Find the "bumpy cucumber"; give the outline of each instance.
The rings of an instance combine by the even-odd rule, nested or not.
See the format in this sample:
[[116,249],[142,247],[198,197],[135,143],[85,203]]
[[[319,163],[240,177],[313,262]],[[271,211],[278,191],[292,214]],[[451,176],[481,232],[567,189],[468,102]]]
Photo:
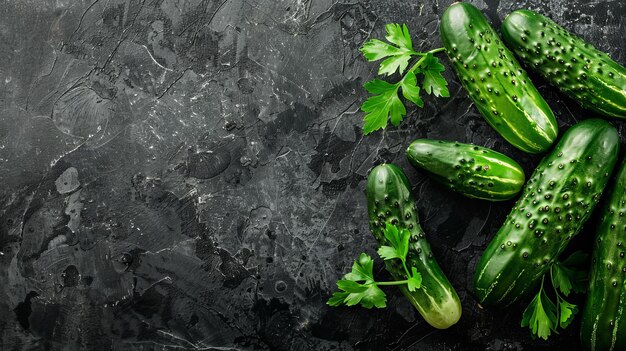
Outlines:
[[589,350],[626,350],[626,289],[625,285],[626,277],[626,161],[621,166],[616,176],[611,193],[604,206],[601,221],[597,231],[590,274],[590,283],[587,298],[582,317],[581,332],[581,341],[584,347]]
[[409,161],[415,166],[424,170],[436,180],[445,186],[466,196],[473,198],[495,201],[508,200],[515,196],[521,189],[525,181],[525,176],[523,170],[517,162],[502,154],[489,149],[469,144],[423,139],[419,139],[412,142],[406,152]]
[[[408,180],[402,170],[391,164],[381,164],[373,169],[369,175],[367,185],[367,194],[370,223],[371,230],[380,245],[389,245],[382,230],[387,222],[395,225],[400,228],[405,228],[411,232],[409,251],[407,258],[407,267],[416,267],[422,276],[422,287],[412,293],[404,286],[399,287],[402,292],[429,324],[436,328],[444,329],[453,325],[459,320],[462,310],[458,295],[440,268],[433,256],[430,246],[420,225],[415,203]],[[394,278],[400,280],[407,278],[399,260],[386,261],[386,268]]]
[[583,107],[611,117],[626,118],[626,69],[608,56],[544,16],[528,10],[518,10],[509,14],[502,25],[502,35],[504,40],[520,59],[567,95],[579,102]]
[[478,109],[490,125],[505,139],[514,146],[528,153],[539,153],[548,150],[558,134],[558,126],[552,111],[546,102],[534,86],[511,52],[506,48],[481,12],[469,3],[454,3],[443,13],[440,26],[442,40],[453,67],[462,83]]
[[564,135],[552,152],[543,159],[525,186],[521,197],[514,206],[503,225],[492,240],[483,254],[477,266],[474,279],[474,289],[479,302],[487,305],[511,303],[531,290],[558,257],[574,235],[578,233],[596,205],[616,162],[619,146],[619,139],[616,129],[607,122],[599,119],[589,119],[572,126]]

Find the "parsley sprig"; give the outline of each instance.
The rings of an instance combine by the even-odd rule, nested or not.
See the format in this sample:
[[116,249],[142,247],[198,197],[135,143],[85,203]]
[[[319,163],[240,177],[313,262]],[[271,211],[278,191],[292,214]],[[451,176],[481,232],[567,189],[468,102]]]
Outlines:
[[[360,50],[368,61],[376,61],[384,59],[380,64],[378,74],[388,76],[398,72],[402,77],[397,83],[391,83],[378,79],[374,79],[366,83],[363,87],[372,95],[363,104],[360,109],[365,112],[363,131],[367,134],[386,127],[389,119],[394,126],[398,126],[406,114],[405,104],[400,100],[399,91],[401,91],[403,97],[420,108],[425,105],[420,95],[420,87],[417,82],[417,74],[423,74],[423,81],[421,87],[426,93],[440,97],[450,97],[446,81],[441,74],[445,68],[433,54],[444,51],[444,48],[439,48],[426,52],[416,52],[413,48],[411,38],[406,24],[391,24],[385,25],[387,34],[385,38],[389,43],[376,39],[371,39],[364,43]],[[408,70],[409,62],[414,58],[419,58]]]
[[541,338],[547,340],[552,332],[558,333],[558,328],[565,329],[570,325],[578,310],[577,306],[565,300],[572,291],[579,293],[584,291],[586,287],[586,272],[575,268],[582,265],[587,259],[587,255],[581,252],[576,251],[564,261],[554,263],[550,269],[550,279],[556,299],[555,303],[548,295],[544,285],[545,275],[542,279],[540,290],[528,306],[524,312],[521,324],[522,327],[529,327],[532,336]]
[[384,231],[384,235],[390,245],[380,247],[377,252],[384,261],[396,259],[400,260],[404,269],[407,279],[395,281],[376,281],[373,275],[373,259],[365,253],[361,253],[359,259],[353,263],[351,272],[345,275],[341,280],[337,281],[337,286],[340,291],[334,293],[326,303],[331,306],[339,306],[343,305],[352,306],[359,304],[364,307],[369,309],[373,307],[382,308],[386,307],[386,295],[378,286],[401,285],[407,285],[408,291],[415,291],[421,287],[422,277],[415,267],[411,267],[411,271],[407,268],[406,259],[408,254],[410,233],[405,229],[399,229],[395,226],[387,223]]

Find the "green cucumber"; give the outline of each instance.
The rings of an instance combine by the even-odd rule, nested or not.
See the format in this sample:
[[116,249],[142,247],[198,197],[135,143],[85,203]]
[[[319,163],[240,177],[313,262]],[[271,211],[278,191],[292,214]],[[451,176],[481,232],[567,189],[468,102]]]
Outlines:
[[514,206],[504,223],[484,252],[476,268],[474,280],[474,290],[479,302],[486,305],[503,304],[508,305],[523,296],[535,287],[572,238],[578,233],[593,211],[615,165],[619,149],[619,139],[616,129],[605,120],[591,119],[580,122],[568,129],[552,152],[543,159],[525,186],[521,197]]
[[520,150],[530,153],[539,153],[548,150],[558,135],[558,126],[552,111],[519,64],[512,53],[506,48],[484,16],[477,8],[467,3],[454,3],[443,13],[440,26],[442,41],[453,67],[477,108],[492,127],[505,139]]
[[419,139],[412,142],[406,152],[409,161],[415,166],[424,170],[436,180],[445,186],[466,196],[473,198],[495,201],[507,200],[513,198],[521,189],[525,181],[524,171],[517,162],[502,154],[489,149],[469,144],[423,139]]
[[626,350],[626,317],[625,313],[626,305],[626,253],[626,162],[624,162],[617,173],[611,192],[604,206],[600,223],[597,232],[593,251],[593,255],[587,299],[582,315],[581,330],[581,341],[584,347],[589,350]]
[[[382,164],[375,167],[369,174],[367,184],[367,197],[371,231],[380,245],[389,245],[382,230],[387,222],[393,224],[400,228],[405,228],[411,232],[409,251],[406,262],[408,267],[416,267],[422,277],[422,287],[414,292],[410,292],[405,285],[399,287],[405,296],[431,326],[440,329],[445,329],[455,324],[460,318],[462,310],[458,295],[444,274],[434,258],[430,246],[420,225],[415,203],[408,180],[402,170],[391,164]],[[405,272],[399,260],[385,261],[386,268],[395,280],[406,280]]]
[[626,68],[614,61],[605,53],[600,51],[546,17],[529,10],[517,10],[507,16],[502,25],[502,35],[505,42],[527,66],[535,70],[545,79],[564,93],[580,103],[583,107],[610,117],[626,118]]

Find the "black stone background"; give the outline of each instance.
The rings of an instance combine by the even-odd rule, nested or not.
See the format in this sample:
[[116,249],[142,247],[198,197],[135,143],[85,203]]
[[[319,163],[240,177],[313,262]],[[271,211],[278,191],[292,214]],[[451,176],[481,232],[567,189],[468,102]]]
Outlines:
[[[403,126],[363,137],[360,107],[367,95],[361,84],[374,77],[378,65],[366,63],[357,50],[368,37],[382,38],[385,22],[408,23],[416,47],[426,50],[440,46],[438,18],[452,0],[427,1],[373,0],[128,0],[1,0],[0,7],[0,334],[2,350],[153,350],[578,350],[578,324],[547,342],[531,340],[528,331],[519,327],[523,303],[504,310],[481,310],[468,292],[475,262],[513,204],[468,200],[439,186],[408,165],[403,151],[413,138],[424,137],[471,142],[496,149],[518,160],[529,174],[539,159],[515,150],[486,125],[444,60],[452,98],[427,98],[424,110],[412,109]],[[462,298],[464,309],[460,324],[441,332],[430,327],[398,292],[391,289],[388,309],[330,308],[324,305],[336,282],[362,250],[374,254],[375,244],[368,230],[364,186],[368,169],[381,162],[395,162],[406,170],[419,200],[419,213],[435,254]],[[611,54],[618,61],[626,64],[625,2],[568,0],[472,0],[498,27],[507,12],[523,7],[540,11]],[[562,132],[577,120],[593,117],[540,80],[533,79],[557,115]],[[594,231],[587,227],[576,244],[587,249]],[[376,265],[379,276],[387,277],[380,264]]]

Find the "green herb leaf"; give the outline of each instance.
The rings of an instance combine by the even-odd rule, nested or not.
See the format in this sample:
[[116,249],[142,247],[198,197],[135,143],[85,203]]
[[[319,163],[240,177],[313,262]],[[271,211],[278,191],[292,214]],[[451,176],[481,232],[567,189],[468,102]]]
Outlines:
[[561,262],[556,262],[551,268],[552,284],[553,282],[554,287],[561,291],[567,297],[573,291],[579,293],[585,292],[587,287],[587,272],[583,267],[589,256],[579,251],[576,251],[565,260]]
[[566,269],[557,263],[551,267],[552,282],[555,288],[559,289],[565,296],[569,295],[572,289],[572,285],[569,274],[566,271]]
[[[359,285],[357,286],[350,284],[345,284],[346,281],[339,280],[337,285],[340,289],[344,286],[349,285],[349,294],[345,297],[344,301],[347,306],[353,306],[359,304],[364,307],[369,309],[375,306],[378,308],[382,308],[386,307],[386,296],[384,292],[374,284],[371,283],[367,284],[361,284],[350,282]],[[343,284],[339,285],[341,281]]]
[[335,307],[343,305],[345,302],[346,297],[350,294],[349,293],[341,291],[337,291],[339,292],[334,292],[332,296],[327,302],[328,305]]
[[395,248],[388,246],[381,246],[377,251],[378,255],[384,260],[390,260],[395,258],[399,258],[399,257],[395,249]]
[[421,67],[421,70],[424,75],[423,88],[428,94],[432,94],[439,97],[448,97],[450,96],[446,81],[441,74],[445,69],[443,65],[439,62],[438,58],[429,53],[428,53],[424,62]]
[[559,304],[560,308],[560,314],[559,323],[561,328],[565,329],[570,325],[578,311],[578,307],[575,305],[568,302],[564,300],[560,300]]
[[365,84],[364,87],[369,93],[374,94],[382,94],[397,89],[397,85],[396,84],[392,84],[382,80],[378,79],[373,79]]
[[359,304],[366,308],[371,308],[373,307],[382,308],[386,307],[386,296],[384,292],[373,283],[360,284],[356,282],[348,280],[341,280],[337,281],[338,288],[343,291],[334,293],[327,303],[332,306],[338,306],[344,304],[348,306],[353,306]]
[[344,305],[351,306],[359,304],[367,309],[373,307],[382,308],[386,307],[386,295],[377,285],[402,285],[406,284],[409,291],[415,291],[421,287],[422,277],[414,266],[409,273],[406,262],[409,246],[410,232],[405,229],[399,229],[394,225],[387,223],[384,231],[384,235],[390,245],[380,247],[378,253],[384,260],[397,259],[402,260],[402,265],[407,276],[406,280],[400,280],[388,282],[376,282],[373,275],[373,261],[371,257],[365,253],[361,253],[358,260],[353,263],[351,272],[345,275],[343,279],[337,281],[337,286],[340,291],[335,292],[326,303],[331,306],[339,306]]
[[[545,340],[550,336],[551,332],[556,332],[558,327],[565,329],[570,325],[578,311],[577,306],[566,301],[561,294],[568,296],[574,289],[575,281],[577,281],[577,276],[585,272],[567,267],[563,262],[555,262],[550,268],[550,280],[552,284],[556,298],[556,304],[550,299],[544,290],[544,284],[545,276],[542,280],[539,293],[535,297],[524,312],[521,325],[530,327],[532,337],[536,336]],[[576,253],[566,260],[571,265],[579,265],[586,261],[586,256]]]
[[402,54],[400,49],[382,41],[377,39],[371,39],[364,43],[360,50],[368,61],[376,61],[389,56],[397,55]]
[[386,29],[387,33],[386,38],[391,44],[375,39],[368,40],[360,50],[368,61],[374,61],[386,58],[380,65],[378,74],[393,75],[397,70],[401,75],[405,71],[412,56],[415,52],[413,50],[411,38],[408,29],[406,25],[392,24],[387,24]]
[[377,286],[373,276],[373,260],[369,255],[362,253],[359,258],[359,260],[354,262],[352,267],[352,271],[344,276],[344,279],[337,281],[337,287],[341,290],[334,293],[331,298],[326,303],[331,306],[337,306],[344,305],[351,306],[359,304],[368,309],[373,307],[382,308],[386,307],[386,294]]
[[401,25],[392,23],[385,26],[387,32],[386,39],[391,43],[395,44],[399,47],[408,50],[413,51],[412,40],[408,28],[406,24]]
[[[442,47],[422,54],[414,51],[410,34],[407,26],[398,24],[386,24],[386,37],[387,42],[376,39],[367,40],[360,50],[368,61],[384,60],[379,64],[378,75],[391,75],[397,72],[405,75],[395,84],[385,82],[378,79],[374,79],[364,85],[365,89],[373,95],[362,104],[361,109],[365,113],[363,130],[366,135],[374,131],[386,128],[389,118],[394,126],[398,126],[406,114],[406,108],[400,99],[398,90],[401,88],[402,97],[419,107],[424,107],[424,102],[420,96],[420,86],[417,81],[416,74],[421,73],[425,76],[421,87],[429,94],[442,97],[449,97],[447,83],[441,74],[444,70],[444,66],[440,64],[438,59],[432,53],[443,51]],[[421,58],[407,70],[408,65],[412,58],[417,56]]]
[[386,308],[386,294],[377,286],[373,284],[370,284],[365,291],[358,294],[350,294],[346,299],[346,305],[351,306],[360,303],[362,307],[369,309],[373,307],[380,308]]
[[353,262],[352,271],[344,276],[344,279],[358,282],[359,281],[364,281],[368,283],[374,282],[373,271],[373,261],[371,257],[362,252],[358,260]]
[[366,114],[364,118],[365,124],[363,128],[365,134],[368,134],[376,130],[386,128],[388,118],[391,117],[391,123],[398,126],[401,121],[403,116],[406,115],[406,109],[398,97],[396,89],[387,91],[380,94],[372,96],[364,102],[361,108]]
[[406,69],[411,58],[411,53],[406,53],[404,54],[390,57],[381,62],[378,73],[380,75],[386,74],[387,75],[391,75],[398,71],[402,74]]
[[408,253],[408,248],[410,233],[405,229],[398,230],[398,228],[391,224],[387,223],[384,231],[384,235],[386,239],[387,239],[391,246],[381,246],[378,251],[379,256],[385,260],[397,258],[404,262]]
[[422,277],[415,267],[412,267],[412,273],[411,277],[408,278],[408,282],[407,284],[408,290],[412,292],[420,288],[421,286],[422,281]]
[[419,95],[421,89],[417,85],[417,81],[415,73],[409,71],[400,83],[400,84],[404,98],[410,101],[420,108],[424,106],[424,102]]
[[533,299],[524,312],[521,324],[522,327],[529,327],[532,335],[547,340],[552,331],[556,331],[556,327],[558,322],[557,317],[557,307],[541,288],[539,292]]
[[400,124],[403,118],[406,114],[406,109],[404,105],[398,96],[396,92],[390,100],[390,105],[389,112],[390,118],[392,125],[397,126]]
[[342,279],[344,280],[340,280],[336,283],[339,289],[349,293],[360,293],[366,290],[367,288],[366,284],[361,284],[352,280]]

